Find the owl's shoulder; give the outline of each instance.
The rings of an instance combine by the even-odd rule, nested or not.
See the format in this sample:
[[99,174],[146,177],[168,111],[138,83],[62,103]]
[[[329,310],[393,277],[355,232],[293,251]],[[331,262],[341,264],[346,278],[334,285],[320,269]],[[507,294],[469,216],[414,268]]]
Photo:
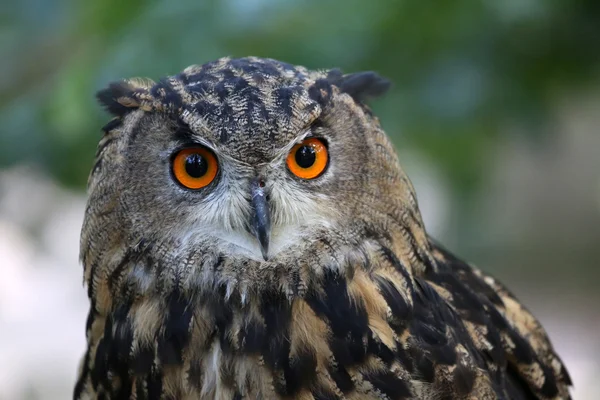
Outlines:
[[[485,379],[499,391],[510,398],[527,398],[560,399],[569,398],[568,387],[572,384],[567,370],[555,352],[545,331],[537,320],[523,304],[496,279],[463,261],[439,245],[432,243],[432,253],[436,263],[436,268],[427,269],[423,277],[417,278],[415,319],[427,321],[423,325],[427,327],[429,323],[443,330],[444,324],[449,342],[455,341],[458,356],[455,364],[458,368],[465,360],[461,360],[461,354],[469,354],[470,363],[487,372]],[[416,329],[414,335],[427,338],[427,329]]]

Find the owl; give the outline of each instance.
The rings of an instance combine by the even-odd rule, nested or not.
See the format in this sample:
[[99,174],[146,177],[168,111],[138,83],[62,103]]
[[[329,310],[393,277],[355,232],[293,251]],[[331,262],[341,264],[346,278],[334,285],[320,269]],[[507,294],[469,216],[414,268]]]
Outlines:
[[429,237],[422,221],[414,188],[401,168],[392,144],[365,102],[385,92],[390,82],[372,72],[344,74],[338,70],[315,71],[266,58],[219,59],[155,82],[143,79],[122,80],[97,93],[98,101],[115,117],[105,126],[88,183],[89,196],[81,236],[81,257],[90,305],[86,326],[87,345],[74,390],[74,399],[301,399],[306,400],[367,399],[569,399],[570,378],[541,325],[499,281],[461,260]]

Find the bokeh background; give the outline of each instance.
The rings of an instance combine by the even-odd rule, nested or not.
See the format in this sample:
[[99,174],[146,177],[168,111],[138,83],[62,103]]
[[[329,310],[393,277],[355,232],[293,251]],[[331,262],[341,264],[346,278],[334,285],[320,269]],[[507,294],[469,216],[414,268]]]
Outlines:
[[416,185],[426,223],[431,233],[464,257],[504,280],[543,322],[573,376],[575,399],[600,399],[600,293],[600,5],[599,0],[476,0],[432,1],[214,0],[145,1],[137,0],[1,0],[0,23],[0,400],[69,398],[79,358],[84,348],[84,324],[87,304],[78,257],[78,238],[85,202],[85,184],[102,125],[109,119],[95,102],[93,94],[109,82],[123,77],[142,76],[156,78],[226,55],[271,57],[313,68],[341,67],[344,71],[376,70],[396,83],[388,96],[372,104],[396,145],[403,164]]

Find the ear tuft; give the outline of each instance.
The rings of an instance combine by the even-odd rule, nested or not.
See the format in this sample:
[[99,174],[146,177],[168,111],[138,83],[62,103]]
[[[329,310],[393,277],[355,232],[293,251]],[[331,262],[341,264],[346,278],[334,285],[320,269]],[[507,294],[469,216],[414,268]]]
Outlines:
[[353,97],[357,102],[363,102],[369,98],[373,98],[383,95],[391,86],[391,82],[385,78],[372,71],[365,71],[367,72],[352,73],[341,76],[336,84],[340,89],[341,91],[346,93]]
[[108,88],[98,91],[96,97],[101,105],[110,113],[118,117],[120,117],[141,106],[141,102],[143,98],[148,96],[150,88],[154,85],[154,81],[138,78],[120,81],[109,84]]

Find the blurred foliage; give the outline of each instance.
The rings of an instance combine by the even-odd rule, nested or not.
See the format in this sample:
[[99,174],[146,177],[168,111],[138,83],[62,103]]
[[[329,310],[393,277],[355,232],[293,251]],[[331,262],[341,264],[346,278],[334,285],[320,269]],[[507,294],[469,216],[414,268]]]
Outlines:
[[517,130],[538,139],[552,121],[548,109],[561,90],[588,82],[597,73],[600,60],[600,2],[596,0],[502,0],[406,1],[240,0],[121,1],[113,0],[23,0],[3,4],[4,11],[0,15],[0,166],[27,160],[41,165],[68,185],[84,186],[101,127],[108,117],[95,103],[93,94],[112,80],[143,75],[155,79],[174,73],[191,64],[200,64],[225,55],[240,56],[251,55],[271,57],[313,68],[339,67],[346,71],[375,70],[395,81],[395,86],[386,99],[373,105],[399,148],[415,148],[440,165],[457,187],[467,190],[478,184],[495,140],[504,127],[515,125],[526,128]]

